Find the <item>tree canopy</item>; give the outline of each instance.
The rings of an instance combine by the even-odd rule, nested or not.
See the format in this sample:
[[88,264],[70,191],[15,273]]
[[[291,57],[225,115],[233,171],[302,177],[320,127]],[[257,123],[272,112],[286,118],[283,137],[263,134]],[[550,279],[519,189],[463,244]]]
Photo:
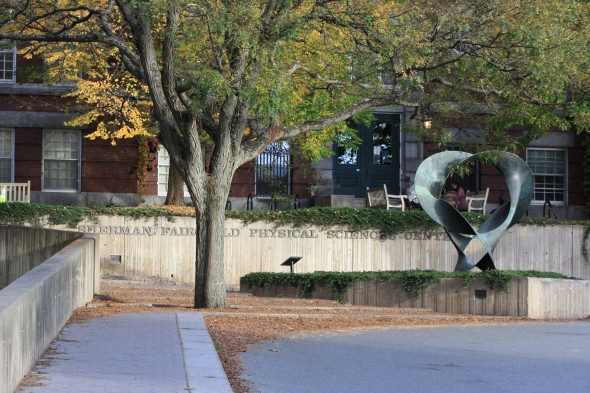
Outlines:
[[[482,140],[490,146],[507,147],[506,125],[525,125],[533,138],[553,127],[588,130],[590,118],[587,96],[589,84],[588,3],[581,0],[459,0],[452,1],[416,0],[55,0],[0,0],[0,40],[29,42],[39,46],[57,45],[55,60],[72,48],[88,57],[84,64],[93,64],[92,56],[105,55],[111,60],[107,69],[121,68],[120,87],[127,96],[142,100],[148,94],[153,118],[160,130],[160,137],[187,186],[197,210],[196,306],[219,307],[226,305],[223,290],[223,210],[235,169],[260,154],[272,141],[305,135],[299,142],[319,150],[342,129],[342,122],[351,116],[366,117],[371,108],[390,105],[414,108],[415,129],[443,142],[449,136],[448,123],[471,121],[488,132]],[[100,83],[100,69],[85,70],[87,83]],[[105,127],[98,130],[108,135],[125,132],[125,127]],[[204,145],[211,146],[212,156],[206,161]],[[430,129],[421,128],[424,120],[435,122]],[[73,72],[81,57],[77,56],[70,63]]]

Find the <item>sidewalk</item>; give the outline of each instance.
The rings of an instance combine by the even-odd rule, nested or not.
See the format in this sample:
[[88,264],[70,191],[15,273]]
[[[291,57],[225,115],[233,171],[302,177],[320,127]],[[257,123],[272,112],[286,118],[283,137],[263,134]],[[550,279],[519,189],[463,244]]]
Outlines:
[[33,393],[62,393],[66,392],[89,393],[125,392],[158,393],[172,392],[211,393],[231,393],[232,391],[202,317],[198,312],[153,312],[149,313],[127,313],[92,319],[86,323],[68,325],[38,362],[32,373],[43,386],[21,388],[20,392]]

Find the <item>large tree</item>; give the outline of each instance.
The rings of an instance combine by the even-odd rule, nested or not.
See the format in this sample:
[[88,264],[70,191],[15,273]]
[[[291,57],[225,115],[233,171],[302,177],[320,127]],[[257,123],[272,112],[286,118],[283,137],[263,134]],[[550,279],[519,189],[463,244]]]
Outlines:
[[[489,130],[497,134],[506,123],[530,124],[537,134],[551,126],[570,127],[564,118],[574,119],[581,126],[587,126],[588,111],[569,94],[575,87],[578,97],[586,92],[588,49],[584,40],[588,23],[586,2],[573,0],[462,0],[448,1],[418,0],[92,0],[0,0],[0,39],[38,43],[66,43],[109,51],[148,91],[162,142],[187,186],[196,210],[197,238],[195,307],[226,307],[223,260],[224,206],[237,167],[253,159],[274,141],[306,134],[309,141],[320,140],[319,132],[378,106],[397,105],[415,108],[415,118],[424,120],[436,114],[452,117],[464,113],[484,113],[495,120]],[[206,159],[206,145],[211,149],[210,159]],[[577,86],[572,75],[579,75]]]

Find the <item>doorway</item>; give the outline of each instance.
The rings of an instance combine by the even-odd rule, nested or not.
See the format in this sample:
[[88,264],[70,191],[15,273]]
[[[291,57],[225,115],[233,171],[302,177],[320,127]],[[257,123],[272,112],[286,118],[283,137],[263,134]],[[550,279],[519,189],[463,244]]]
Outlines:
[[370,126],[362,125],[357,126],[358,136],[362,139],[362,143],[357,150],[344,148],[334,144],[333,172],[334,182],[334,195],[353,195],[357,198],[364,198],[367,187],[379,187],[386,183],[389,193],[399,194],[400,152],[400,136],[401,114],[373,114],[376,118]]

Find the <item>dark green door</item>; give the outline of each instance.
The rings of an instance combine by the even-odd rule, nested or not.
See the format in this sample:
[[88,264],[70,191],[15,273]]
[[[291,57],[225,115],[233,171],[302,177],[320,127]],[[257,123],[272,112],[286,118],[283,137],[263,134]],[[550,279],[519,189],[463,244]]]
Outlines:
[[363,198],[366,193],[366,187],[377,187],[386,184],[389,193],[399,193],[399,177],[400,161],[399,157],[400,145],[400,114],[375,114],[376,120],[369,126],[359,125],[357,129],[359,136],[363,141],[358,150],[340,148],[335,144],[335,154],[333,164],[334,194],[341,195],[353,195],[358,198]]

